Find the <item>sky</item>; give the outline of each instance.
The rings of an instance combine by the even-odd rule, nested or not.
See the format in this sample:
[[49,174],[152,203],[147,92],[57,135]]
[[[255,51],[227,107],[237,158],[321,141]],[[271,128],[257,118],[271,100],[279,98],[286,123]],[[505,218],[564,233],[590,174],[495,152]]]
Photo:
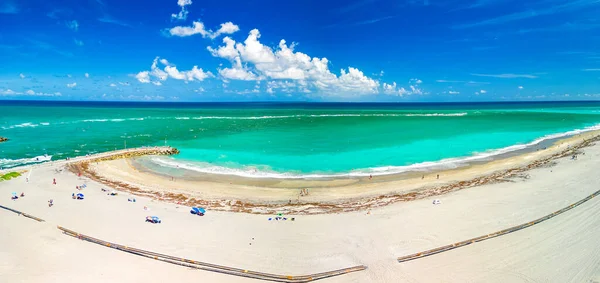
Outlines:
[[600,0],[343,0],[279,0],[230,1],[194,0],[63,0],[59,1],[19,0],[0,0],[0,99],[135,101],[315,101],[402,102],[600,100]]

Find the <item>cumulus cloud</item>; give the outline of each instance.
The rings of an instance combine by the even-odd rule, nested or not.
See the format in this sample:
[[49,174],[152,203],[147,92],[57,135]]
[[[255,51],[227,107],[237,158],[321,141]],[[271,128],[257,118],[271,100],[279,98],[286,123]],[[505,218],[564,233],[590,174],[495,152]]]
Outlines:
[[65,85],[69,88],[73,88],[77,85],[76,82],[72,82],[74,83],[69,83]]
[[[116,84],[112,83],[108,86],[112,87],[116,87]],[[139,78],[138,79],[139,81]]]
[[480,93],[483,94],[487,93],[487,91],[485,90],[480,90]]
[[453,90],[449,91],[448,90],[448,94],[460,94],[460,92],[456,91],[451,91]]
[[173,36],[185,37],[194,35],[199,34],[204,38],[214,39],[218,37],[223,34],[232,34],[239,31],[239,27],[231,22],[222,23],[217,31],[207,30],[203,23],[198,21],[194,21],[191,27],[189,26],[177,26],[169,29],[169,34]]
[[26,76],[22,73],[19,74],[19,75],[21,79],[24,79]]
[[[161,59],[157,56],[152,63],[150,71],[142,71],[135,75],[137,80],[142,83],[151,83],[151,78],[155,78],[159,81],[165,81],[170,77],[174,79],[188,81],[202,81],[207,78],[215,76],[211,72],[207,71],[206,72],[202,69],[195,66],[189,71],[182,71],[178,70],[176,66],[170,63],[165,59]],[[161,69],[158,65],[159,62],[165,67]]]
[[[422,89],[418,88],[419,87],[413,85],[409,85],[408,88],[400,87],[397,86],[396,82],[391,83],[393,84],[383,83],[383,93],[389,95],[393,95],[402,96],[406,95],[419,94],[419,95],[423,94],[423,93]],[[417,81],[413,81],[414,84]]]
[[[149,72],[147,71],[142,71],[135,75],[136,79],[140,82],[143,83],[150,83],[150,79]],[[116,86],[114,83],[109,86],[113,86],[112,87]]]
[[81,40],[75,39],[74,38],[74,43],[78,46],[83,46],[84,44]]
[[187,19],[187,16],[189,12],[187,11],[186,6],[193,4],[191,0],[178,0],[177,5],[181,7],[181,9],[179,13],[177,14],[172,14],[171,17],[174,20],[183,20]]
[[523,86],[518,86],[518,89],[523,89]]
[[67,27],[68,28],[74,31],[78,31],[79,25],[77,21],[75,20],[71,20],[73,21],[67,21],[65,24]]
[[412,79],[410,79],[409,82],[411,84],[421,84],[422,82],[422,80],[414,78]]
[[89,73],[86,73],[84,74],[86,78],[89,78],[90,77]]
[[[225,79],[252,80],[270,79],[275,80],[292,80],[298,89],[306,90],[310,87],[331,94],[338,93],[350,93],[355,94],[378,93],[379,82],[366,76],[359,69],[351,67],[340,70],[340,75],[333,74],[328,67],[329,62],[327,58],[310,57],[306,54],[294,51],[295,44],[288,46],[285,40],[280,41],[277,48],[273,49],[259,42],[261,35],[258,29],[253,29],[244,42],[237,42],[227,36],[223,40],[224,45],[215,48],[207,47],[213,56],[226,59],[231,62],[232,67],[219,70],[219,74]],[[272,93],[275,87],[267,87],[267,92]]]

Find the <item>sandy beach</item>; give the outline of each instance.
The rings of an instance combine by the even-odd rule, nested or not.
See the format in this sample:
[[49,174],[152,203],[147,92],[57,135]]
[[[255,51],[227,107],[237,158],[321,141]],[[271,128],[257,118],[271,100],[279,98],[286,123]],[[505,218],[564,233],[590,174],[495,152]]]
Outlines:
[[[367,265],[367,270],[326,279],[322,282],[600,282],[600,247],[597,240],[600,233],[600,203],[596,198],[564,214],[524,230],[436,255],[402,263],[396,261],[397,257],[441,246],[530,221],[580,200],[598,189],[597,169],[600,165],[600,144],[580,148],[576,161],[569,156],[553,159],[552,164],[525,171],[528,176],[451,191],[442,195],[392,203],[388,205],[350,212],[309,215],[287,214],[288,218],[295,217],[295,221],[268,221],[269,215],[209,210],[204,217],[191,215],[187,206],[121,192],[115,197],[100,189],[110,187],[71,172],[60,162],[29,167],[22,177],[0,183],[0,204],[43,218],[46,222],[37,222],[4,210],[0,211],[0,243],[0,282],[153,282],[201,280],[208,282],[250,282],[256,280],[190,269],[140,257],[75,239],[61,234],[56,224],[91,236],[129,246],[202,261],[270,273],[297,275],[320,272],[357,265]],[[592,136],[580,135],[560,142],[547,150],[484,164],[475,172],[476,166],[443,173],[439,181],[431,181],[427,188],[461,178],[483,175],[555,154]],[[406,179],[357,186],[311,189],[309,197],[314,201],[328,202],[333,198],[348,199],[366,186],[370,188],[365,197],[390,192],[402,184],[402,190],[413,190],[407,185],[416,180]],[[211,182],[212,189],[196,187],[204,197],[214,196],[220,200],[242,198],[264,201],[275,192],[274,202],[287,198],[284,188],[255,188],[247,194],[237,185],[225,190],[226,184],[216,186]],[[134,176],[125,159],[96,164],[108,176],[110,168],[119,168],[124,172],[110,171],[114,179]],[[170,190],[166,178],[138,173],[148,186],[151,182],[157,189]],[[70,194],[79,192],[74,187],[83,184],[85,200],[72,200]],[[160,216],[163,222],[156,225],[143,222],[147,215]],[[26,196],[15,201],[10,200],[11,192],[24,192]],[[188,194],[189,189],[177,182],[177,188]],[[433,198],[440,199],[441,205],[432,205]],[[49,198],[54,200],[54,207],[47,206]],[[135,196],[136,202],[127,202]]]
[[[468,165],[446,170],[420,172],[360,178],[316,179],[271,179],[241,178],[234,176],[218,175],[205,178],[196,178],[174,177],[158,174],[135,165],[135,159],[119,159],[96,163],[85,163],[85,168],[72,166],[71,170],[111,186],[140,195],[152,196],[156,199],[194,206],[208,207],[214,210],[269,214],[281,212],[299,214],[337,213],[371,209],[400,201],[407,201],[439,195],[458,190],[490,183],[506,182],[516,178],[529,178],[528,170],[532,168],[551,166],[556,158],[574,155],[579,147],[585,147],[591,140],[599,135],[600,131],[592,131],[558,140],[543,150],[526,151],[518,155],[499,156],[486,162],[478,162]],[[302,193],[302,189],[309,191],[308,195]]]

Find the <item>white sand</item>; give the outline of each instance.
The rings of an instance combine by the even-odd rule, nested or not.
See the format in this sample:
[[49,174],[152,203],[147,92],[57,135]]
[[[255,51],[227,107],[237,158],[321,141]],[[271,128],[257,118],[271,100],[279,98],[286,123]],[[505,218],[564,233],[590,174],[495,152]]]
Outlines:
[[[178,207],[173,204],[155,202],[139,197],[136,203],[127,202],[128,195],[110,197],[100,190],[102,186],[65,171],[54,172],[60,165],[39,166],[31,172],[30,182],[26,183],[24,177],[0,183],[0,204],[46,219],[43,224],[0,209],[0,282],[196,282],[250,282],[255,280],[190,269],[144,258],[75,239],[60,233],[54,226],[59,225],[88,235],[130,246],[207,262],[265,272],[299,275],[363,264],[370,267],[365,271],[322,280],[329,282],[600,282],[600,198],[595,198],[568,212],[535,226],[510,234],[440,254],[399,264],[396,257],[496,231],[540,217],[585,197],[599,189],[600,145],[584,149],[586,153],[577,160],[561,159],[557,166],[530,171],[531,179],[472,188],[438,197],[443,204],[434,206],[429,199],[398,203],[371,211],[370,215],[360,212],[340,214],[300,216],[295,221],[277,222],[267,221],[267,216],[224,212],[209,212],[203,217],[190,215],[188,207]],[[84,201],[71,200],[76,186],[87,182]],[[154,225],[143,222],[146,215],[156,215],[162,217],[163,224]],[[9,200],[11,191],[24,192],[27,196],[16,201]],[[56,205],[48,209],[47,201],[52,198]],[[52,177],[57,179],[58,185],[52,185]],[[142,210],[146,204],[151,211]]]

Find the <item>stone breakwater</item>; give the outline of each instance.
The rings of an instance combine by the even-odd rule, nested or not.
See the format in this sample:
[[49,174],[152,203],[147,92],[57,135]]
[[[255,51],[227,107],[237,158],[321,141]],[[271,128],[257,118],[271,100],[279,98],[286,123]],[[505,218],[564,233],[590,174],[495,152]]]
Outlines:
[[94,162],[107,161],[119,159],[130,158],[148,155],[173,155],[181,153],[177,148],[169,147],[152,147],[150,148],[138,148],[127,150],[116,151],[107,155],[101,155],[97,157],[81,161],[76,163],[90,163]]
[[2,137],[0,135],[0,142],[3,142],[8,141],[8,138]]

